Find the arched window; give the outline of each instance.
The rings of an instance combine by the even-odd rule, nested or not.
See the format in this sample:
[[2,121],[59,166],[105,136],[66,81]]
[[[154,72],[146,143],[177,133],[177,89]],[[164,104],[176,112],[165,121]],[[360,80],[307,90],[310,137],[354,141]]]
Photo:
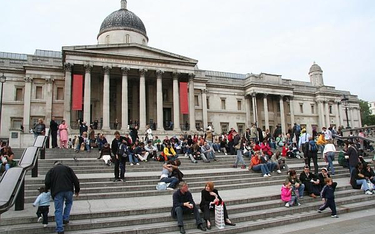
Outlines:
[[126,34],[125,39],[125,43],[130,43],[130,35],[128,34]]
[[105,43],[108,44],[110,43],[110,37],[108,34],[105,38]]

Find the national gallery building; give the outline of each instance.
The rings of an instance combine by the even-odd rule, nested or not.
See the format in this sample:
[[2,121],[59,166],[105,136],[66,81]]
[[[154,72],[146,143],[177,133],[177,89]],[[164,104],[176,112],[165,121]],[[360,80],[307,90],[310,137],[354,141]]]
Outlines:
[[[33,55],[0,52],[0,74],[3,88],[1,122],[1,138],[15,138],[14,131],[18,131],[20,135],[27,135],[39,118],[43,118],[48,128],[52,115],[58,122],[65,119],[71,129],[70,135],[78,135],[78,119],[90,123],[96,122],[100,130],[113,136],[114,129],[118,129],[123,133],[128,131],[128,125],[139,124],[140,135],[149,124],[157,135],[175,135],[186,131],[193,134],[211,125],[216,133],[226,132],[232,127],[242,132],[253,123],[264,129],[274,130],[277,125],[281,126],[283,132],[294,123],[298,123],[311,132],[313,128],[334,125],[357,127],[361,126],[359,99],[348,91],[337,90],[333,87],[324,85],[322,68],[314,63],[307,72],[311,81],[305,82],[285,79],[278,75],[264,73],[258,74],[239,74],[198,69],[198,60],[150,47],[146,29],[141,19],[127,8],[127,0],[122,0],[120,9],[105,18],[100,28],[96,45],[66,46],[60,51],[37,50]],[[20,131],[22,125],[24,130]]]

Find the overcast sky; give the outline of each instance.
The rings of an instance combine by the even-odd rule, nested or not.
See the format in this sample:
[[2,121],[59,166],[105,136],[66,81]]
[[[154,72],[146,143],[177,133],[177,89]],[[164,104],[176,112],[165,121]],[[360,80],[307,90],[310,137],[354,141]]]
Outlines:
[[[240,73],[267,73],[278,74],[285,78],[296,80],[309,81],[308,71],[314,61],[322,67],[325,84],[344,90],[348,90],[367,101],[375,101],[374,83],[375,79],[375,0],[233,0],[229,1],[219,0],[128,0],[128,8],[142,19],[146,27],[150,46],[199,60],[198,65],[200,69]],[[33,54],[36,49],[54,50],[61,51],[61,46],[95,44],[101,23],[107,15],[120,8],[120,0],[0,0],[0,7],[0,51]]]

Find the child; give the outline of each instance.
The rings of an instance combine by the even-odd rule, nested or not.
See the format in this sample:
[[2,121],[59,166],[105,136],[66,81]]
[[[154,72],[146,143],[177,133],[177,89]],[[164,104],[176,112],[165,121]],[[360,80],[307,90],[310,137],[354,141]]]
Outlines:
[[50,202],[50,196],[51,196],[50,192],[47,192],[45,186],[41,186],[38,190],[39,190],[40,194],[37,198],[33,204],[34,207],[38,206],[38,209],[36,213],[38,218],[37,222],[40,222],[42,219],[43,221],[43,226],[45,229],[48,225],[48,217]]
[[299,203],[298,202],[297,197],[294,191],[294,190],[291,185],[291,181],[290,183],[288,180],[282,185],[281,192],[281,199],[284,203],[285,201],[285,207],[289,207],[294,205],[295,204],[299,206],[301,204]]
[[338,218],[336,211],[336,206],[334,198],[334,192],[337,185],[337,183],[336,182],[332,182],[332,179],[330,178],[326,178],[325,181],[326,185],[323,188],[321,192],[321,196],[324,202],[324,204],[318,209],[318,213],[320,213],[325,209],[328,207],[330,208],[332,212],[331,215],[332,218]]

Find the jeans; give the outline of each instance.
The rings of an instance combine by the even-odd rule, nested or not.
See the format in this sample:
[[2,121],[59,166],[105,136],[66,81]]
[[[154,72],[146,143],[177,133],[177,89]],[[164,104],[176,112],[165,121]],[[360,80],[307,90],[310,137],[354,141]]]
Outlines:
[[335,172],[334,168],[333,163],[335,156],[335,152],[328,152],[327,155],[328,166],[327,170],[331,169],[329,170],[331,170],[331,174],[334,175],[335,173]]
[[[64,231],[63,224],[63,220],[65,221],[69,221],[70,213],[73,202],[73,192],[71,191],[62,191],[64,192],[59,192],[54,198],[55,211],[56,231],[57,232],[62,232]],[[63,206],[65,200],[65,207],[63,210]]]
[[277,166],[278,165],[274,162],[267,162],[267,166],[270,172],[274,171]]
[[293,189],[296,190],[297,189],[298,191],[299,196],[300,198],[303,197],[305,188],[305,185],[301,183],[298,189],[297,187],[296,189],[293,185]]
[[204,152],[205,155],[209,160],[214,159],[215,159],[215,156],[214,151],[209,151],[211,152]]
[[242,154],[242,150],[237,150],[237,154],[235,164],[236,167],[238,164],[239,163],[243,163],[241,164],[245,166],[245,164]]
[[361,189],[365,191],[369,190],[370,189],[367,183],[366,179],[359,179],[361,180],[356,180],[356,183],[357,185],[361,185]]
[[194,213],[194,217],[196,221],[196,224],[197,226],[203,223],[199,213],[198,209],[195,204],[194,205],[193,209],[190,209],[184,206],[182,207],[177,207],[173,210],[172,211],[172,217],[177,218],[178,222],[178,226],[184,226],[183,221],[183,214],[189,214]]
[[259,164],[254,166],[251,168],[255,171],[261,171],[262,175],[269,174],[270,174],[270,172],[268,168],[265,164]]
[[134,157],[136,156],[132,153],[131,152],[128,156],[129,158],[129,162],[132,163],[138,163],[139,161],[137,157]]
[[179,180],[178,179],[174,177],[170,178],[169,177],[165,177],[161,179],[160,178],[160,182],[170,183],[171,184],[167,187],[173,188],[177,187],[176,186],[179,182]]

